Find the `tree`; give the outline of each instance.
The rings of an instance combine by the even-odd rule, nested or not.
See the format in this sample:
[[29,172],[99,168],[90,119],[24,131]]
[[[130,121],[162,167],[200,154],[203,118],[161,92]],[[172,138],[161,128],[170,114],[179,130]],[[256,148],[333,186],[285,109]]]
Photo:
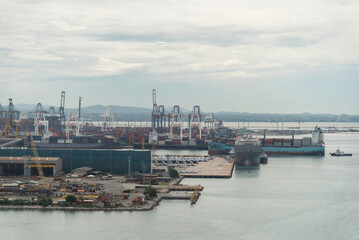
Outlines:
[[43,197],[39,199],[39,204],[43,206],[44,207],[45,207],[52,204],[53,202],[52,198],[50,197]]
[[67,202],[71,204],[75,203],[77,200],[76,196],[72,195],[67,195],[65,199],[66,201]]
[[173,168],[170,168],[169,171],[169,176],[174,179],[177,178],[179,178],[179,175],[177,170]]
[[146,188],[144,192],[144,196],[145,194],[146,198],[151,200],[156,197],[157,197],[157,192],[156,188],[152,187],[152,185],[151,185],[147,187]]

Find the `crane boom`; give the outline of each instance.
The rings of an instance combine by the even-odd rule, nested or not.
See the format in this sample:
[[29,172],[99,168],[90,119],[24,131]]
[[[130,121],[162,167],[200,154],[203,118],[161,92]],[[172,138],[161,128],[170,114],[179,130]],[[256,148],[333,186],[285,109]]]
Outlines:
[[153,106],[153,112],[157,112],[157,106],[156,95],[156,91],[154,88],[152,91]]
[[31,149],[35,158],[37,170],[41,180],[42,186],[44,189],[46,186],[44,176],[42,168],[39,157],[35,143],[32,135],[30,135],[31,147]]

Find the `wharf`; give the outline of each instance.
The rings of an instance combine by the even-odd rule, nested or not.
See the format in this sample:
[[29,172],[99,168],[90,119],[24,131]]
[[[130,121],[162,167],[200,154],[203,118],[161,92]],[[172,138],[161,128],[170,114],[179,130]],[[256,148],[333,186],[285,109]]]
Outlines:
[[232,160],[228,160],[223,157],[214,157],[213,159],[207,162],[199,162],[198,164],[194,166],[190,166],[186,168],[185,172],[180,172],[179,174],[184,177],[193,178],[231,178],[235,162]]
[[167,189],[171,191],[201,191],[205,188],[203,186],[199,185],[195,186],[183,185],[169,185]]
[[186,193],[172,192],[168,193],[162,196],[162,199],[175,200],[191,200],[191,204],[195,204],[199,198],[201,194],[197,191],[193,193],[189,193],[185,192]]
[[185,193],[173,192],[169,192],[171,193],[164,194],[162,197],[162,199],[177,200],[190,200],[191,196],[194,193]]

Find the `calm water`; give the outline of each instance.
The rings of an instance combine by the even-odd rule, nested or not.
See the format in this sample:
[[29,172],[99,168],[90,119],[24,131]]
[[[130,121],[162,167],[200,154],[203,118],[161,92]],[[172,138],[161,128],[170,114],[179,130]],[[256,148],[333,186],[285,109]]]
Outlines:
[[148,212],[126,212],[122,213],[82,212],[0,211],[0,233],[1,239],[55,239],[208,239],[326,239],[359,239],[359,134],[326,134],[327,155],[339,146],[343,151],[353,153],[354,157],[338,158],[329,156],[323,157],[273,157],[269,159],[269,164],[257,170],[237,170],[231,179],[186,179],[183,183],[196,184],[201,184],[205,186],[204,192],[196,205],[191,206],[188,201],[163,201],[155,210]]

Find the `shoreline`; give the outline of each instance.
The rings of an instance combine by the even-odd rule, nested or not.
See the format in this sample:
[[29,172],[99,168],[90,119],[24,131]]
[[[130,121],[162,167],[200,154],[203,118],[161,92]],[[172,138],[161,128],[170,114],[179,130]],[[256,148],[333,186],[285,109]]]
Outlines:
[[[0,206],[0,211],[5,210],[26,210],[53,211],[101,211],[108,212],[112,211],[123,212],[144,211],[148,211],[152,210],[157,206],[158,206],[163,199],[162,193],[158,193],[158,196],[147,204],[142,206],[141,205],[137,206],[129,207],[113,208],[107,207],[71,207],[49,206],[45,207],[39,206],[11,206],[7,205],[3,206]],[[175,179],[172,184],[173,185],[174,185],[178,184],[185,178],[181,176],[179,179]]]
[[99,208],[93,207],[67,207],[49,206],[45,207],[39,206],[0,206],[0,210],[30,210],[51,211],[103,211],[107,212],[112,211],[116,211],[121,212],[126,211],[130,212],[135,211],[149,211],[151,210],[159,204],[163,197],[161,196],[160,196],[149,204],[146,204],[146,206],[127,207],[119,208],[107,208],[103,207]]

